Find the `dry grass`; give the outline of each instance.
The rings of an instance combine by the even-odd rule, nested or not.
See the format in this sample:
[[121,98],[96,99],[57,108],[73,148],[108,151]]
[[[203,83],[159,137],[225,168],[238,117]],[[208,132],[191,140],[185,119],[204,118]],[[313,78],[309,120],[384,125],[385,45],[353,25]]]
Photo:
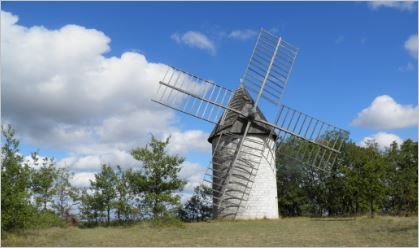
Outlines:
[[43,230],[34,230],[18,235],[10,235],[2,242],[2,246],[413,246],[417,247],[418,243],[417,217],[376,217],[372,219],[367,217],[358,218],[287,218],[276,220],[235,221],[216,221],[208,223],[193,223],[187,224],[183,227],[174,227],[153,228],[146,224],[140,224],[129,227],[103,227],[82,229],[74,227],[64,228],[51,228]]

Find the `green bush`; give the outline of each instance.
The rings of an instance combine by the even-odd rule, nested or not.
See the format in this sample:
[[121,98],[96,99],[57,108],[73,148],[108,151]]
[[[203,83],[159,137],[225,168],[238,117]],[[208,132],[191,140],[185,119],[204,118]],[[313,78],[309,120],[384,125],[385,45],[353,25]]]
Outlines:
[[31,227],[39,229],[39,228],[58,227],[65,227],[69,225],[68,223],[67,223],[60,217],[55,213],[49,210],[45,210],[47,211],[36,212],[32,217],[31,222]]
[[149,221],[152,227],[160,228],[167,227],[179,227],[184,228],[185,226],[185,224],[178,218],[174,216],[170,215],[165,215],[165,216],[157,218],[154,218]]

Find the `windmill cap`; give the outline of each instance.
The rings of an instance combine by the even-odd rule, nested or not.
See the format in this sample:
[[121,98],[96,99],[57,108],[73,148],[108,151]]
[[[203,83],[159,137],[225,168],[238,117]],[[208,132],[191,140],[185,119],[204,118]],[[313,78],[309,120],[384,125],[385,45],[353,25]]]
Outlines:
[[[233,96],[228,106],[231,108],[236,109],[242,112],[242,113],[251,114],[251,119],[267,121],[266,118],[258,107],[254,111],[254,102],[251,96],[245,88],[240,85],[238,89],[234,91]],[[220,125],[222,116],[216,126],[211,133],[208,139],[208,142],[212,143],[212,141],[215,137],[220,136],[223,131],[227,131],[228,133],[239,134],[244,134],[244,133],[248,119],[235,112],[226,110],[224,111],[228,111],[225,117],[223,126]],[[252,122],[247,134],[254,135],[263,135],[267,136],[272,133],[274,139],[276,139],[276,135],[273,131],[273,128],[267,125],[256,122]]]

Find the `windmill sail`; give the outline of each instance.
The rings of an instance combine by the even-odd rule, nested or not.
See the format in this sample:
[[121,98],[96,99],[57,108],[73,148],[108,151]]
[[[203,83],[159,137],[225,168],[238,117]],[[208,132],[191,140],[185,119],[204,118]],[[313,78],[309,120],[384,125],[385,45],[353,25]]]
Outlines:
[[249,62],[242,77],[241,82],[247,90],[248,90],[254,93],[256,105],[259,103],[259,99],[262,98],[275,105],[279,104],[283,92],[285,88],[295,60],[298,53],[298,49],[280,37],[274,35],[263,29],[261,29],[255,46]]
[[163,79],[159,83],[158,89],[152,101],[156,102],[165,106],[193,116],[211,123],[217,124],[224,111],[227,107],[231,97],[232,97],[232,91],[224,87],[173,67],[169,67]]
[[347,138],[349,134],[348,132],[297,110],[289,107],[285,105],[281,105],[274,124],[265,123],[275,129],[276,136],[278,137],[277,144],[278,142],[277,152],[289,157],[291,157],[305,164],[316,167],[320,169],[327,170],[335,161],[341,150],[343,143]]

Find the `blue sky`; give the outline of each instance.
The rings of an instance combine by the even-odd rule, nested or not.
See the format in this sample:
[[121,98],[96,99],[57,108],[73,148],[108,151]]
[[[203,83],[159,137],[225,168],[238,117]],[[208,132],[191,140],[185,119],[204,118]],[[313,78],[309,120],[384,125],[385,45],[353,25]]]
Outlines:
[[[3,2],[2,10],[19,17],[17,24],[25,27],[42,26],[47,30],[60,30],[64,25],[72,24],[102,32],[110,41],[108,50],[102,54],[105,58],[120,57],[125,52],[132,52],[144,55],[148,62],[172,65],[233,89],[238,86],[240,77],[249,59],[256,37],[252,35],[262,27],[270,30],[301,49],[282,99],[285,104],[349,131],[353,141],[360,142],[366,137],[373,137],[381,132],[398,136],[402,139],[411,138],[417,141],[417,124],[407,123],[397,125],[398,121],[391,117],[394,113],[382,111],[388,106],[396,108],[397,117],[401,119],[412,118],[412,111],[417,113],[418,86],[417,58],[413,54],[416,45],[405,45],[409,38],[417,34],[417,5],[413,4],[388,6],[358,2],[265,2],[261,3],[249,2],[236,3],[232,2],[128,2],[122,3],[105,2]],[[13,96],[2,94],[2,117],[27,131],[21,133],[22,151],[27,154],[37,149],[43,154],[61,159],[80,155],[74,147],[35,142],[34,132],[41,132],[36,127],[26,128],[23,123],[15,124],[19,118],[8,116],[7,99]],[[189,130],[200,130],[207,134],[212,129],[211,125],[177,113],[170,122],[183,133]],[[204,35],[207,42],[200,46],[174,41],[173,34],[180,36],[190,31]],[[210,155],[204,149],[190,150],[185,153],[189,162],[206,165]],[[364,114],[358,126],[352,124],[358,113],[370,106],[376,98],[384,95],[392,98],[379,98],[377,106]],[[249,32],[249,37],[231,38],[232,31]],[[395,121],[394,125],[380,126],[380,120],[387,122]],[[83,126],[96,121],[87,119]],[[14,84],[10,80],[3,88]],[[61,124],[71,125],[60,119]],[[46,116],[54,121],[55,116]],[[83,156],[89,155],[83,151]],[[101,139],[95,141],[100,144]]]

